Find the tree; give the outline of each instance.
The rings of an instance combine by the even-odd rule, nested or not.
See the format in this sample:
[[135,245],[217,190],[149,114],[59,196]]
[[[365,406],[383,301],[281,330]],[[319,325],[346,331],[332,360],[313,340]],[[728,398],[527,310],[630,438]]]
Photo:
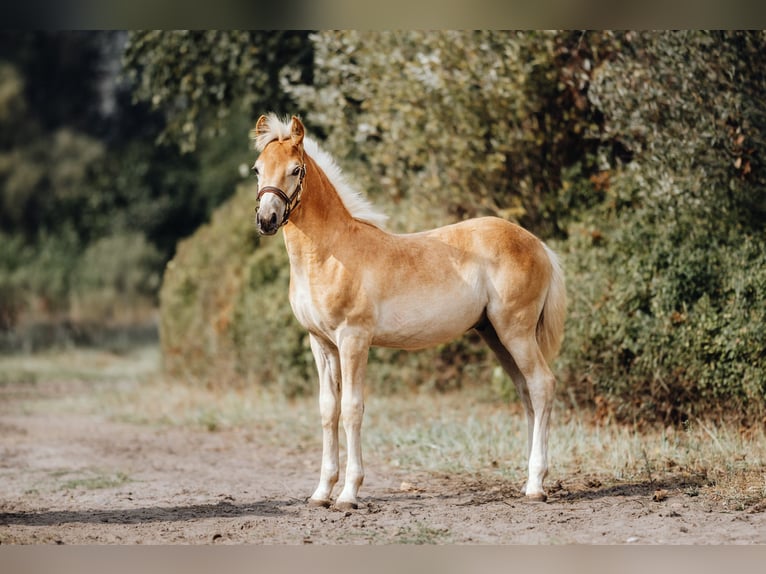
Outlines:
[[[148,307],[157,294],[162,266],[173,254],[177,238],[190,234],[209,214],[214,205],[199,196],[199,159],[170,147],[157,147],[154,142],[164,122],[144,105],[132,105],[129,85],[118,78],[123,32],[5,32],[0,35],[0,293],[0,321],[5,328],[13,327],[25,314],[42,321],[88,310],[90,320],[109,320],[83,301],[93,296],[111,300],[98,308],[118,307],[132,301]],[[112,284],[104,286],[88,278],[87,262],[97,260],[131,267],[103,277]],[[236,180],[236,167],[227,181],[230,190]]]
[[167,123],[159,139],[176,143],[185,151],[194,151],[201,139],[219,136],[227,118],[232,113],[247,115],[250,120],[267,111],[283,113],[291,108],[291,101],[280,88],[279,77],[282,68],[288,66],[299,71],[300,81],[311,84],[312,50],[307,31],[137,31],[130,34],[124,58],[126,73],[136,85],[134,95],[137,100],[150,102],[152,107],[164,113]]
[[586,188],[566,187],[570,172],[585,180],[599,170],[595,151],[605,143],[599,141],[600,117],[586,96],[592,70],[617,49],[619,35],[609,33],[476,31],[372,32],[339,31],[314,34],[315,51],[314,84],[307,85],[288,75],[288,90],[307,113],[307,119],[328,134],[327,144],[338,158],[348,158],[346,167],[369,192],[409,206],[400,219],[420,227],[483,214],[494,214],[517,220],[545,236],[565,233],[565,219],[575,210],[594,201]]

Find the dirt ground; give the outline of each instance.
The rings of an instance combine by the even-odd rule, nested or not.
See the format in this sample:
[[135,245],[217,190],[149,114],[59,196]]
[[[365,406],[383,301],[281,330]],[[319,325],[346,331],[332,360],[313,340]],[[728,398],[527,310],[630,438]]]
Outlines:
[[314,444],[290,449],[260,441],[256,431],[245,429],[217,431],[116,422],[105,416],[23,406],[65,395],[88,392],[88,387],[62,389],[54,385],[37,385],[33,398],[8,383],[0,388],[0,544],[11,544],[411,544],[766,544],[766,512],[763,504],[735,510],[707,495],[705,487],[687,476],[668,475],[650,481],[603,484],[595,477],[574,476],[552,481],[548,503],[527,503],[515,484],[480,476],[450,476],[382,466],[373,452],[366,452],[366,477],[359,510],[351,512],[308,507],[306,503],[318,477],[320,436]]

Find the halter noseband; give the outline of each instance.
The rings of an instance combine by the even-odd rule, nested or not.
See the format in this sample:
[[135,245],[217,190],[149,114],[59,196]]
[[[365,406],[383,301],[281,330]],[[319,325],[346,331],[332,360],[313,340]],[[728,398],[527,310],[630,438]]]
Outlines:
[[291,197],[289,196],[281,189],[274,186],[265,186],[259,190],[257,197],[258,201],[267,193],[273,193],[285,203],[285,210],[282,222],[281,221],[280,226],[285,224],[293,210],[300,204],[303,182],[306,172],[306,168],[305,163],[300,166],[300,178],[297,186]]

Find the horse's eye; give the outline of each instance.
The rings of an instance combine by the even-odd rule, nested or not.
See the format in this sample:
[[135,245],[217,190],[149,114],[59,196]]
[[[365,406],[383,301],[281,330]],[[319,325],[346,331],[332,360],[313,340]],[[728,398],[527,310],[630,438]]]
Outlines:
[[251,168],[255,175],[255,176],[259,176],[259,171],[257,167],[258,166],[253,165],[252,168]]
[[300,175],[301,169],[301,167],[299,166],[295,168],[292,173],[293,176],[297,176]]

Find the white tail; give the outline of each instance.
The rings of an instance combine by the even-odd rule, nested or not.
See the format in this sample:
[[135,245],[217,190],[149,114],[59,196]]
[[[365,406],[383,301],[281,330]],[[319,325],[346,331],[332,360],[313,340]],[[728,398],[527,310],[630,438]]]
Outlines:
[[546,361],[550,361],[558,355],[562,342],[567,303],[564,275],[557,255],[546,245],[544,245],[552,266],[552,274],[544,305],[537,326],[537,340]]

